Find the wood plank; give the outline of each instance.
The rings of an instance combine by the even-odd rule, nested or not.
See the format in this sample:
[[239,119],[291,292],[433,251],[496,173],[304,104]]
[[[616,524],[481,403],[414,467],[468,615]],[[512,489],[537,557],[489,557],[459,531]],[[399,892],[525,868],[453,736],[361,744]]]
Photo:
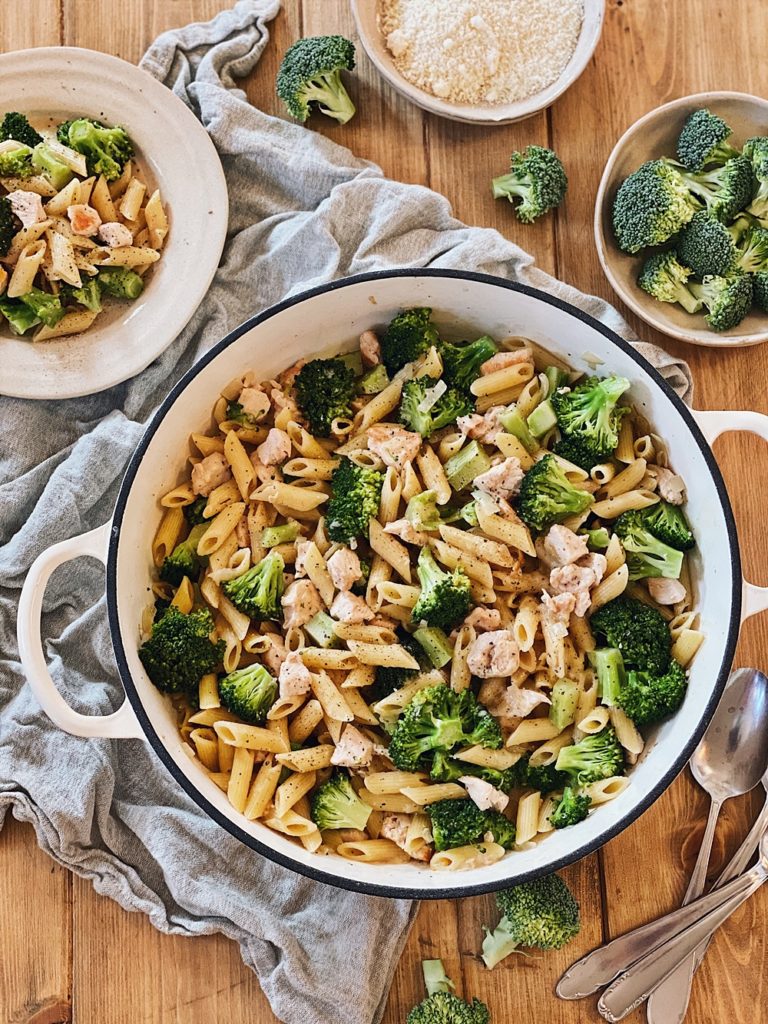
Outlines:
[[71,1021],[72,891],[72,875],[54,862],[38,848],[33,826],[15,821],[9,811],[0,839],[0,933],[3,937],[0,958],[0,1006],[3,1020],[11,1024],[56,1024]]
[[62,41],[60,21],[60,0],[25,0],[16,5],[17,10],[9,10],[10,4],[3,4],[3,15],[0,19],[0,52],[36,47],[59,45]]

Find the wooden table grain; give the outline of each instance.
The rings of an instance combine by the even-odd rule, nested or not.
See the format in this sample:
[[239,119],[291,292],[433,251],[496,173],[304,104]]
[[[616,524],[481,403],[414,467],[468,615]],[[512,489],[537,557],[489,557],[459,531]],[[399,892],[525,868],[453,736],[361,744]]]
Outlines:
[[[768,22],[761,0],[608,0],[604,33],[594,58],[579,81],[546,113],[509,127],[470,127],[441,120],[414,109],[383,83],[362,52],[352,88],[360,113],[345,128],[316,116],[309,127],[350,146],[357,154],[377,162],[393,178],[430,186],[446,194],[462,221],[495,228],[533,254],[542,267],[583,290],[613,298],[592,246],[592,209],[601,169],[615,140],[640,114],[674,97],[714,88],[766,93],[768,70],[760,56],[768,47]],[[40,853],[31,826],[9,820],[0,837],[0,1022],[11,1024],[202,1024],[215,1020],[269,1024],[276,1019],[234,944],[219,935],[191,940],[158,934],[142,914],[129,914]],[[564,872],[582,904],[582,934],[566,950],[543,957],[514,957],[490,975],[477,959],[482,924],[493,919],[492,897],[424,904],[398,968],[384,1021],[398,1024],[421,996],[420,959],[441,955],[460,992],[487,1000],[496,1024],[542,1020],[555,1024],[580,1024],[600,1020],[591,1001],[562,1004],[551,992],[564,965],[604,940],[676,906],[682,895],[702,832],[705,798],[685,773],[641,819],[603,849]],[[229,4],[224,0],[2,0],[0,50],[61,44],[95,48],[135,61],[159,31],[210,18]],[[768,892],[751,901],[722,928],[695,983],[689,1019],[694,1024],[763,1024],[768,1014],[768,977],[762,968],[768,947]],[[655,334],[624,310],[638,334],[688,358],[695,376],[697,407],[768,409],[768,346],[734,352],[685,347]],[[554,146],[567,167],[571,185],[564,208],[533,226],[520,226],[507,203],[492,200],[488,180],[505,169],[510,151],[531,142]],[[715,447],[735,506],[746,572],[755,583],[767,584],[763,485],[768,467],[767,446],[751,436],[731,435]],[[283,50],[301,34],[354,31],[346,0],[285,0],[264,58],[246,87],[251,102],[282,117],[274,92],[274,76]],[[763,793],[727,804],[715,842],[711,874],[717,873],[747,829]],[[745,626],[735,664],[766,666],[768,615]],[[628,1019],[635,1024],[644,1019],[640,1010]]]

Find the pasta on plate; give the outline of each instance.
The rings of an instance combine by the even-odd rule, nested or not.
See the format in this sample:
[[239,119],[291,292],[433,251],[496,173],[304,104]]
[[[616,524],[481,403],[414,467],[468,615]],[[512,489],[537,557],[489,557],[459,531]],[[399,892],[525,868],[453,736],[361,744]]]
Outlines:
[[159,259],[168,231],[168,219],[158,190],[150,193],[135,159],[132,141],[124,130],[82,117],[37,130],[22,113],[7,113],[0,124],[0,317],[11,333],[39,342],[84,332],[98,319],[106,299],[135,300],[144,290],[144,276]]
[[686,669],[702,641],[686,558],[696,543],[684,514],[685,484],[669,466],[665,446],[626,397],[631,382],[616,376],[581,378],[525,338],[452,343],[440,337],[427,308],[399,313],[380,335],[366,330],[355,352],[296,364],[267,382],[249,369],[214,401],[211,431],[191,435],[195,454],[184,480],[161,497],[162,518],[153,543],[155,607],[148,608],[139,655],[152,682],[171,697],[190,753],[239,812],[317,852],[370,863],[415,863],[440,871],[483,866],[580,820],[623,792],[644,746],[643,730],[676,711],[686,695]]

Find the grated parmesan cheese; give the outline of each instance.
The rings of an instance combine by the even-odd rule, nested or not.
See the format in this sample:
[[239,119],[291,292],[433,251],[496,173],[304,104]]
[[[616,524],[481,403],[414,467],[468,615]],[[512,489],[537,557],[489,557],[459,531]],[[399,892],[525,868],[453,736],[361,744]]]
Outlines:
[[583,19],[583,0],[379,0],[380,24],[397,69],[412,84],[443,99],[458,103],[504,104],[524,99],[547,88],[560,76],[575,50]]

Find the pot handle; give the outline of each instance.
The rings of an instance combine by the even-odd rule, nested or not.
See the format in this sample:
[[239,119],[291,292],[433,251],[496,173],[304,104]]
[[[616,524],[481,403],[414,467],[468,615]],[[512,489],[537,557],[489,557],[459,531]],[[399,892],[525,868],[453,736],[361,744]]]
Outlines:
[[[710,445],[722,434],[731,431],[746,431],[756,434],[768,442],[768,415],[753,411],[742,411],[738,410],[716,411],[692,410],[696,422]],[[743,583],[742,600],[742,622],[757,613],[768,609],[768,588],[755,585],[745,579]]]
[[19,602],[17,630],[20,658],[28,682],[46,714],[61,729],[73,735],[84,737],[123,738],[146,738],[127,697],[117,712],[104,716],[91,716],[80,714],[72,709],[57,690],[46,664],[41,635],[41,618],[43,598],[48,580],[55,569],[63,563],[82,556],[93,556],[105,564],[111,527],[109,522],[99,528],[53,545],[40,554],[31,567],[23,585]]

